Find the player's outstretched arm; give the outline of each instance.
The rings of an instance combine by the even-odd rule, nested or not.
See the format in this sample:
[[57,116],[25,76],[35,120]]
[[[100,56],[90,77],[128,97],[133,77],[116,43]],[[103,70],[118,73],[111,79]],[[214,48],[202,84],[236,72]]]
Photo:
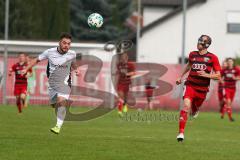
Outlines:
[[37,58],[33,58],[35,59],[31,60],[30,64],[23,70],[22,71],[22,72],[20,73],[25,74],[29,71],[29,69],[36,65],[39,61],[39,59]]
[[234,76],[233,79],[236,80],[240,80],[240,76]]
[[223,85],[224,81],[223,77],[220,77],[219,81],[218,79],[219,83],[222,83]]
[[79,76],[81,73],[79,69],[79,66],[77,62],[75,61],[74,60],[71,64],[71,71],[75,71],[76,76]]
[[8,75],[8,76],[12,76],[12,72],[15,72],[11,69],[10,68]]
[[220,80],[221,79],[221,75],[220,71],[216,71],[215,73],[209,73],[211,74],[204,72],[206,71],[198,71],[196,72],[200,75],[199,76],[212,79],[216,80]]
[[130,76],[131,77],[136,75],[136,72],[132,71],[133,72],[128,72],[126,75],[126,76]]
[[221,79],[221,75],[220,71],[216,71],[215,73],[210,74],[210,79],[219,80]]
[[26,78],[32,77],[32,72],[30,72],[28,71],[26,75]]
[[190,63],[187,63],[187,64],[182,73],[180,77],[178,79],[177,77],[176,84],[178,85],[182,83],[182,79],[185,74],[191,69],[191,67]]
[[209,73],[204,72],[206,71],[200,70],[202,71],[197,71],[198,75],[202,77],[208,78],[216,80],[220,80],[221,78],[221,69],[218,58],[215,56],[214,55],[212,59],[213,63],[213,71],[215,72]]

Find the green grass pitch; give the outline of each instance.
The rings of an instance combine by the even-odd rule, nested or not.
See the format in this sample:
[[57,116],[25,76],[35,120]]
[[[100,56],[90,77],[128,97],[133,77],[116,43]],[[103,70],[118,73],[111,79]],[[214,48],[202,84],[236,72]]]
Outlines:
[[[178,125],[177,121],[173,120],[137,121],[133,119],[132,120],[120,119],[114,111],[100,118],[86,122],[66,122],[60,134],[55,136],[48,130],[55,125],[55,115],[53,109],[49,107],[31,106],[24,110],[23,115],[17,115],[17,111],[16,107],[10,106],[0,106],[0,159],[3,160],[92,160],[168,160],[172,159],[181,160],[235,160],[240,158],[240,117],[235,113],[236,122],[229,122],[226,117],[223,121],[217,113],[200,113],[199,117],[195,120],[188,122],[185,133],[185,141],[179,144],[176,140]],[[178,112],[163,112],[164,114],[169,115],[173,114],[178,115]],[[157,114],[158,111],[146,112],[141,112],[141,114],[149,114],[147,113]],[[131,110],[129,115],[136,113],[138,111]]]

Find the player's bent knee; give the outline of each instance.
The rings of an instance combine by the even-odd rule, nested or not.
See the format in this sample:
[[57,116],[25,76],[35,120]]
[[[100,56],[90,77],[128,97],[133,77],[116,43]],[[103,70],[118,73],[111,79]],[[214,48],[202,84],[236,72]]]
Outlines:
[[191,100],[189,98],[185,98],[184,101],[183,109],[181,109],[187,112],[190,110],[191,106]]
[[65,106],[65,107],[69,105],[69,101],[65,98],[60,96],[58,97],[57,98],[57,104],[56,102],[55,107],[58,107]]
[[25,94],[22,94],[21,93],[20,98],[24,100],[26,97],[26,95]]
[[190,108],[190,106],[188,106],[184,105],[182,110],[187,111],[185,112],[189,112]]
[[118,91],[118,96],[122,99],[124,99],[124,92],[120,91]]
[[227,99],[226,101],[227,105],[231,105],[232,102],[231,99]]

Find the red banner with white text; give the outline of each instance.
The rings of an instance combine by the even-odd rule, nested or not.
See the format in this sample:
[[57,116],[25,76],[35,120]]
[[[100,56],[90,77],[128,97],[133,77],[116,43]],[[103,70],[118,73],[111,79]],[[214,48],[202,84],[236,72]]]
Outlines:
[[[161,77],[159,79],[172,84],[173,89],[169,92],[163,95],[159,96],[153,98],[153,104],[154,108],[158,108],[175,110],[179,109],[180,104],[181,100],[181,93],[183,92],[183,88],[180,86],[176,86],[175,83],[176,78],[179,76],[181,69],[180,65],[164,65],[168,69],[166,73]],[[48,89],[48,79],[46,75],[46,71],[47,61],[39,63],[34,69],[35,77],[29,94],[30,96],[30,104],[45,105],[49,104]],[[110,64],[104,63],[103,67],[97,77],[96,81],[93,83],[88,83],[84,81],[84,76],[87,66],[82,66],[80,76],[73,76],[72,81],[73,85],[82,86],[98,90],[109,92],[116,94],[112,85],[111,76]],[[205,101],[202,106],[202,110],[211,111],[219,111],[219,106],[217,88],[217,81],[212,80],[208,95]],[[2,81],[0,91],[0,99],[2,103],[2,97],[6,96],[8,104],[15,104],[15,98],[13,94],[14,84],[14,76],[11,77],[7,77],[7,82],[5,85]],[[79,96],[74,96],[74,104],[81,106],[96,106],[101,100],[95,98]],[[238,110],[240,101],[239,83],[237,83],[237,89],[233,105],[233,110]],[[141,98],[137,100],[136,105],[131,107],[140,108],[138,107],[144,108],[147,104],[147,98]],[[8,57],[8,70],[15,63],[17,62],[17,57]],[[2,88],[4,84],[7,88],[7,95],[3,95],[2,94]],[[0,72],[3,73],[3,60],[0,56]]]

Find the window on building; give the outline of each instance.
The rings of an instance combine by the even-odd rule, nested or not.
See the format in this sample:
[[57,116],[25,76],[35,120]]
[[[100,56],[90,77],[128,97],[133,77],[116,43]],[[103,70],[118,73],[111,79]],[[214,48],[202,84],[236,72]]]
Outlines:
[[240,33],[240,11],[231,11],[227,12],[227,32],[230,33]]
[[[186,56],[184,59],[184,64],[187,64],[188,62],[188,58]],[[178,62],[180,65],[182,61],[182,57],[178,57]]]

